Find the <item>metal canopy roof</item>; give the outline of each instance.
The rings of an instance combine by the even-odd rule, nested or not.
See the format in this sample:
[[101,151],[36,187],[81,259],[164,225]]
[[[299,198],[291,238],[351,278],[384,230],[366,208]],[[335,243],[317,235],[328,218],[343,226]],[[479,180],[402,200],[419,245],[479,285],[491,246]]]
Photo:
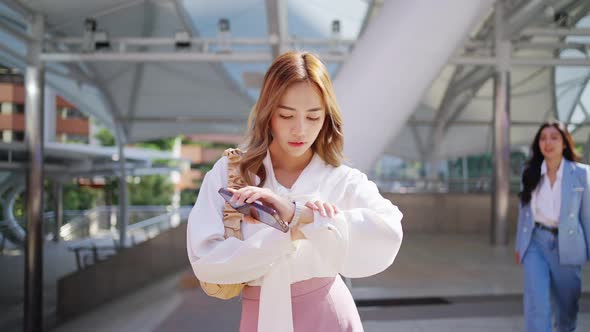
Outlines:
[[[274,54],[282,49],[276,40],[287,40],[285,47],[318,49],[335,77],[336,91],[343,110],[347,136],[346,151],[360,169],[368,169],[382,152],[413,160],[441,159],[490,151],[492,110],[493,38],[492,1],[482,2],[467,15],[460,10],[461,2],[441,8],[432,3],[396,3],[356,0],[342,1],[324,0],[319,2],[285,1],[287,8],[272,6],[273,0],[218,1],[146,0],[111,1],[104,0],[79,2],[63,0],[46,0],[31,2],[8,0],[0,7],[0,37],[8,42],[0,47],[0,59],[10,65],[24,67],[24,45],[18,34],[25,36],[23,12],[40,12],[46,16],[48,39],[81,38],[84,18],[95,17],[99,28],[107,31],[118,50],[176,52],[174,57],[144,62],[121,60],[117,62],[91,61],[48,63],[46,80],[66,98],[83,110],[89,111],[107,126],[122,125],[128,142],[185,134],[242,134],[250,108],[257,96],[256,77],[264,72]],[[514,56],[522,65],[512,66],[511,137],[513,145],[527,144],[539,123],[549,118],[557,118],[569,122],[584,122],[588,110],[574,100],[572,110],[558,111],[564,103],[559,99],[578,100],[590,92],[584,88],[588,71],[580,67],[554,68],[545,59],[552,59],[556,49],[569,49],[576,40],[566,36],[576,32],[569,29],[561,34],[543,36],[543,29],[559,30],[548,10],[569,12],[568,28],[581,21],[590,9],[590,3],[582,0],[509,0],[506,23],[514,45]],[[177,31],[187,31],[193,39],[200,38],[200,43],[192,49],[208,49],[207,57],[188,63],[179,63],[184,51],[176,51],[170,42]],[[234,46],[233,53],[218,52],[219,46],[204,41],[217,39],[219,17],[230,19],[232,38],[241,39],[242,46]],[[343,54],[324,51],[331,37],[330,23],[335,17],[342,21]],[[353,126],[361,123],[378,128],[386,123],[386,136],[369,137]],[[575,126],[575,138],[582,142],[588,139],[588,125]],[[429,9],[435,8],[436,14],[456,23],[455,31],[440,23]],[[388,6],[413,15],[392,12],[390,18],[384,18],[380,8]],[[372,80],[364,74],[367,68],[386,69]],[[578,57],[580,64],[587,64],[587,40]],[[539,59],[540,66],[521,66],[531,58]],[[133,41],[141,37],[151,37],[150,43]],[[434,80],[429,89],[422,83]],[[383,43],[383,35],[389,35],[388,43]],[[77,54],[81,59],[94,54]],[[401,85],[396,77],[403,77],[405,83]],[[385,72],[398,76],[385,78]],[[372,106],[359,113],[363,105]],[[349,54],[349,46],[354,43],[354,50]],[[457,46],[457,54],[448,56]],[[369,28],[380,20],[379,27]]]
[[[83,144],[62,143],[48,142],[45,146],[44,156],[45,164],[45,171],[50,178],[72,178],[80,176],[115,176],[119,174],[119,160],[117,147],[111,147],[91,146]],[[132,147],[125,147],[125,166],[129,175],[168,174],[172,171],[180,169],[182,162],[190,162],[174,156],[172,152],[158,151]],[[9,160],[0,162],[0,169],[12,172],[24,172],[27,168],[28,158],[25,143],[0,143],[0,160]],[[174,162],[176,166],[159,166],[153,164],[152,160],[164,160]]]
[[[101,119],[114,119],[105,123],[121,122],[128,142],[173,136],[182,133],[235,133],[244,129],[236,125],[237,121],[246,118],[252,101],[229,79],[219,63],[196,62],[188,64],[162,63],[94,62],[58,65],[78,74],[78,78],[86,79],[83,83],[96,87],[103,103],[88,99],[84,96],[68,96],[68,80],[48,79],[60,93],[66,91],[65,98],[72,97],[74,103]],[[198,35],[198,31],[186,18],[184,7],[178,1],[82,1],[47,0],[27,3],[33,11],[43,13],[46,18],[47,33],[57,37],[81,37],[84,19],[90,17],[96,18],[98,28],[107,31],[110,36],[139,37],[173,37],[175,32],[187,29],[194,35]],[[174,45],[166,46],[153,46],[163,50],[174,50]],[[200,117],[207,119],[203,125],[194,123]],[[190,116],[194,121],[181,121]]]
[[[410,160],[433,161],[492,151],[493,89],[493,67],[458,64],[449,64],[442,70],[425,95],[414,113],[395,139],[395,144],[388,145],[386,153]],[[528,148],[540,124],[548,120],[557,119],[569,123],[575,142],[584,144],[590,140],[590,113],[585,105],[590,106],[590,88],[588,84],[590,76],[590,66],[562,66],[556,65],[511,66],[511,90],[510,109],[511,123],[510,138],[512,146]],[[508,21],[515,17],[523,19],[520,24],[515,24],[513,31],[513,59],[553,59],[555,53],[560,54],[562,59],[576,59],[587,60],[590,56],[588,44],[590,36],[564,37],[568,34],[584,34],[584,29],[590,27],[590,4],[586,1],[571,0],[567,1],[534,1],[526,2],[512,1],[514,9]],[[489,40],[493,29],[492,11],[487,20],[483,21],[459,50],[464,51],[471,48],[471,52],[486,55],[493,40]],[[556,11],[561,10],[569,13],[569,25],[579,31],[570,30],[555,36],[556,23],[546,13],[548,5]],[[478,44],[487,44],[488,48],[477,48]],[[532,34],[536,28],[539,34]]]
[[[92,114],[108,127],[113,128],[115,124],[122,124],[126,143],[185,134],[244,134],[247,117],[259,90],[246,86],[242,81],[245,72],[263,74],[271,59],[271,48],[268,43],[269,37],[280,20],[281,13],[266,10],[266,5],[273,2],[260,0],[234,1],[129,0],[125,1],[104,0],[88,1],[48,0],[29,2],[12,0],[0,6],[0,37],[10,42],[0,49],[0,59],[10,65],[24,68],[26,31],[25,16],[32,12],[44,14],[48,40],[66,41],[56,50],[54,44],[46,44],[46,52],[65,51],[63,45],[68,44],[71,50],[79,49],[72,39],[83,37],[84,22],[85,18],[95,18],[98,29],[107,31],[112,47],[125,47],[127,51],[156,51],[181,57],[196,49],[211,47],[209,61],[194,61],[183,63],[164,58],[160,61],[129,61],[47,62],[46,81],[62,95],[84,111]],[[332,18],[324,16],[324,11],[332,6],[343,21],[342,36],[348,38],[357,36],[364,21],[369,5],[362,0],[354,0],[344,4],[334,1],[324,1],[315,5],[300,1],[290,1],[287,13],[291,35],[316,38],[328,35]],[[175,50],[174,34],[184,30],[192,38],[217,39],[219,18],[228,18],[231,23],[232,38],[258,38],[254,46],[234,46],[234,50],[265,50],[268,54],[267,60],[262,59],[256,63],[236,63],[231,61],[236,56],[221,52],[213,45],[193,45],[190,51]],[[146,37],[151,39],[149,45],[133,43]],[[117,38],[129,43],[123,46],[114,42]],[[225,56],[230,61],[222,62]]]

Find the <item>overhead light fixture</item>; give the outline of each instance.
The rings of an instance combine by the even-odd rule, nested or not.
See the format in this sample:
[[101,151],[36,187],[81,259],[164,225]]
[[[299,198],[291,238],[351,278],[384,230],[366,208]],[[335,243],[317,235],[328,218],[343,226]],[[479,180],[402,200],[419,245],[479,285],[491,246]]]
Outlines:
[[220,32],[229,32],[230,30],[230,23],[229,19],[225,18],[220,18],[218,22],[218,27]]
[[343,53],[343,51],[341,48],[341,21],[336,19],[332,21],[331,28],[331,51],[334,53]]
[[109,41],[107,32],[99,30],[94,33],[94,42],[95,48],[96,50],[109,49],[110,47],[110,43]]
[[86,18],[84,21],[83,42],[82,46],[82,50],[87,52],[91,52],[97,50],[106,49],[110,48],[110,43],[106,32],[101,30],[97,30],[97,23],[96,19],[92,18]]
[[96,30],[97,26],[96,20],[93,18],[86,18],[84,21],[84,26],[83,37],[82,50],[88,52],[94,51],[95,49],[94,41],[94,37],[93,37]]
[[85,31],[94,32],[96,31],[97,25],[96,19],[92,18],[86,18],[84,21],[84,25]]
[[221,53],[227,53],[231,52],[231,38],[230,23],[229,19],[225,18],[220,18],[218,22],[218,51]]
[[341,27],[340,20],[333,20],[332,23],[332,34],[333,38],[335,36],[340,37]]
[[191,39],[189,33],[185,31],[179,31],[175,33],[175,45],[177,49],[183,49],[190,48],[191,46]]

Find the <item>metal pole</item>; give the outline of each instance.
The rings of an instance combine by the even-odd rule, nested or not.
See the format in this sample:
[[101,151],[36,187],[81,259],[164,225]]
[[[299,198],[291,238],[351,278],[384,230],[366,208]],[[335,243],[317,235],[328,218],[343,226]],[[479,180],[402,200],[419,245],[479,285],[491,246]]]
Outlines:
[[468,163],[467,156],[464,156],[462,159],[463,187],[463,191],[464,193],[468,193],[469,191],[469,182],[468,167]]
[[119,182],[118,219],[120,246],[121,250],[126,247],[126,243],[128,219],[127,211],[128,203],[128,188],[126,178],[125,157],[125,153],[124,149],[125,143],[123,132],[122,124],[117,124],[116,133],[116,137],[118,148],[119,166]]
[[585,162],[588,164],[590,164],[590,135],[589,133],[587,141],[584,148],[584,152]]
[[25,252],[24,319],[24,332],[42,331],[43,327],[43,247],[42,234],[43,186],[43,97],[44,81],[43,66],[40,59],[44,29],[44,16],[35,13],[31,18],[30,31],[34,39],[27,43],[27,65],[25,75],[26,106],[25,110],[26,118],[26,128],[25,139],[30,161],[27,180],[26,203],[26,224],[27,230]]
[[63,185],[60,180],[56,179],[53,183],[54,205],[54,227],[53,242],[60,242],[60,230],[63,224]]
[[509,197],[509,173],[510,141],[509,137],[510,123],[509,104],[510,106],[510,67],[511,45],[509,40],[504,35],[504,24],[503,20],[504,14],[503,1],[497,1],[495,7],[495,46],[497,62],[494,80],[494,110],[493,133],[493,156],[494,163],[493,176],[492,209],[491,242],[493,246],[504,246],[508,244],[508,226],[507,222]]

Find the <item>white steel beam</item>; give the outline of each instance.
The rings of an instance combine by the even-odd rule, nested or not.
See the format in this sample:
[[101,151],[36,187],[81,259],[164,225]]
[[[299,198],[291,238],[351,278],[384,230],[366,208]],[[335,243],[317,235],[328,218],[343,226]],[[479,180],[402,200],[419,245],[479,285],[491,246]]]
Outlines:
[[571,28],[573,29],[565,28],[525,28],[521,33],[521,35],[530,36],[538,36],[557,37],[580,36],[590,36],[590,28]]
[[[119,2],[117,5],[110,7],[94,12],[89,12],[81,17],[95,18],[95,19],[100,17],[109,15],[124,9],[138,5],[148,0],[130,0],[128,1]],[[65,27],[67,27],[74,24],[79,25],[83,23],[77,18],[49,27],[53,30],[61,30]]]
[[228,123],[243,124],[247,122],[247,118],[211,118],[196,116],[153,116],[151,117],[122,117],[116,118],[117,121],[123,123],[127,123],[131,122],[136,123],[150,123],[154,122],[159,123],[165,122],[180,123],[194,122],[199,123],[213,123],[211,124]]
[[26,32],[18,29],[12,25],[4,21],[0,21],[0,29],[1,29],[10,34],[21,40],[23,42],[29,42],[33,41],[33,38]]
[[271,46],[271,51],[273,59],[285,51],[285,44],[288,38],[288,24],[287,26],[288,9],[286,0],[266,0],[267,23],[268,29],[268,33],[274,43]]
[[[590,43],[578,42],[537,42],[521,41],[517,41],[512,43],[515,50],[531,49],[532,50],[550,50],[573,49],[581,50],[584,54],[586,52],[586,48],[590,48]],[[484,52],[490,54],[493,46],[493,44],[482,41],[472,40],[465,43],[464,47],[466,51],[472,52],[477,51],[480,53]]]
[[587,85],[590,81],[590,72],[585,78],[581,86],[582,87],[574,100],[576,101],[571,107],[567,114],[567,118],[566,118],[568,122],[571,121],[574,114],[576,108],[578,104],[582,105],[581,100],[581,98],[585,90]]
[[[128,109],[129,118],[133,118],[137,112],[137,102],[139,98],[139,92],[143,83],[143,79],[145,71],[145,63],[142,62],[137,64],[136,63],[132,84]],[[154,4],[150,2],[146,2],[144,6],[143,24],[142,31],[142,36],[148,36],[154,33],[155,21],[155,11]],[[133,123],[132,121],[125,125],[125,131],[130,137]],[[148,48],[144,48],[140,50],[145,52]]]
[[554,0],[531,0],[527,1],[523,7],[515,13],[510,16],[505,24],[507,25],[504,30],[504,34],[503,38],[509,39],[520,31],[532,21],[542,15],[547,5],[549,5],[554,2],[557,2]]
[[[113,37],[108,40],[116,49],[125,48],[132,46],[174,46],[176,41],[173,37]],[[231,38],[225,42],[234,45],[257,46],[269,46],[278,45],[280,41],[276,38],[269,37],[265,38]],[[325,38],[289,38],[285,37],[284,43],[289,45],[294,44],[308,46],[329,47],[333,41]],[[82,45],[85,39],[78,37],[49,38],[45,41],[55,44],[59,44]],[[194,37],[190,39],[191,44],[198,45],[215,45],[219,43],[218,38],[208,38]],[[355,45],[356,41],[352,39],[343,39],[338,42],[344,45],[349,46]]]
[[[101,52],[99,53],[43,53],[40,59],[44,62],[268,62],[272,60],[271,55],[266,52],[249,52],[227,53],[176,52]],[[326,62],[340,62],[344,61],[348,58],[347,54],[318,53],[319,57]]]
[[[492,120],[456,120],[451,123],[452,126],[492,126]],[[532,127],[537,127],[543,124],[545,121],[511,121],[511,126]],[[423,120],[409,120],[407,123],[414,126],[433,126],[437,123],[435,121]],[[562,122],[566,125],[586,126],[590,126],[590,121],[583,122]]]
[[45,53],[41,55],[41,60],[45,62],[112,62],[162,62],[166,61],[171,62],[257,62],[263,62],[270,61],[272,57],[268,54],[259,52],[255,53],[222,53],[218,54],[214,53],[180,52],[127,52],[123,53],[113,52],[107,53]]
[[4,0],[3,3],[11,9],[15,11],[27,19],[31,19],[34,12],[30,7],[17,0]]
[[[510,65],[515,66],[540,66],[544,67],[548,66],[552,67],[557,66],[590,66],[590,59],[584,58],[574,59],[570,58],[566,59],[560,58],[530,58],[521,57],[510,59]],[[458,56],[451,59],[449,63],[453,64],[470,65],[490,66],[494,66],[497,61],[495,57],[480,57],[462,56]]]
[[180,0],[172,0],[176,13],[177,14],[184,29],[192,38],[193,34],[193,26],[190,18],[184,9],[184,8],[180,2]]

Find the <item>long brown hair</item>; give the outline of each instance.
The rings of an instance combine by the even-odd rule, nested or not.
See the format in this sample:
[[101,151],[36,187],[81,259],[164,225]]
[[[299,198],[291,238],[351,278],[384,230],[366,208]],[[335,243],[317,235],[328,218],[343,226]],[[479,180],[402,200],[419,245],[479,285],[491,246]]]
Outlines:
[[260,179],[258,186],[263,186],[266,180],[266,171],[262,162],[273,139],[270,130],[271,118],[277,107],[282,96],[291,85],[298,82],[309,82],[319,95],[322,100],[326,115],[324,123],[316,139],[311,148],[316,153],[327,163],[336,167],[340,165],[342,158],[343,141],[342,126],[342,117],[336,101],[332,85],[327,69],[317,56],[307,52],[288,51],[275,59],[266,73],[263,82],[260,95],[249,116],[248,123],[247,141],[244,154],[240,164],[240,171],[245,181],[250,185],[255,185],[253,175],[257,175]]
[[550,121],[541,125],[531,145],[532,157],[526,162],[522,177],[523,190],[519,194],[521,203],[523,206],[529,203],[532,197],[532,193],[535,189],[540,181],[541,177],[541,167],[544,157],[540,149],[539,143],[541,134],[544,129],[551,126],[557,129],[560,133],[564,144],[563,157],[570,161],[580,161],[581,157],[575,149],[575,144],[572,137],[564,124],[558,121]]

